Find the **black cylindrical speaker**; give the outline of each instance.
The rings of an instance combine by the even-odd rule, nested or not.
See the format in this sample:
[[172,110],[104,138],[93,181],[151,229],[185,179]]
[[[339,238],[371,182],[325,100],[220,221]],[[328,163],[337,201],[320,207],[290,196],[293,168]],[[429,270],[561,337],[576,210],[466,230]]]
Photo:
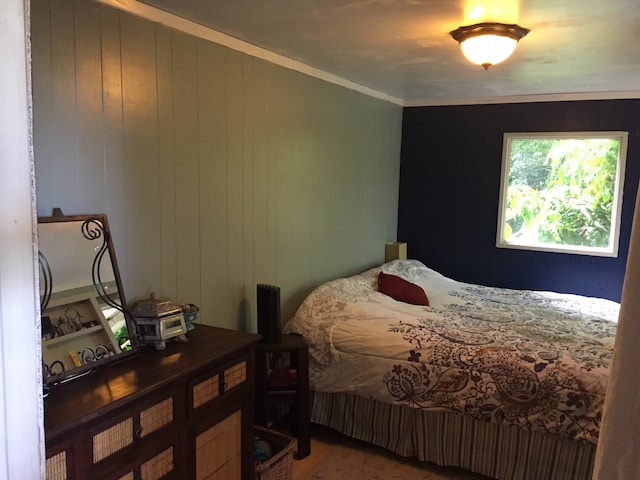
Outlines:
[[262,338],[261,343],[276,344],[280,342],[280,323],[281,319],[280,306],[280,288],[273,285],[257,284],[257,311],[258,333]]

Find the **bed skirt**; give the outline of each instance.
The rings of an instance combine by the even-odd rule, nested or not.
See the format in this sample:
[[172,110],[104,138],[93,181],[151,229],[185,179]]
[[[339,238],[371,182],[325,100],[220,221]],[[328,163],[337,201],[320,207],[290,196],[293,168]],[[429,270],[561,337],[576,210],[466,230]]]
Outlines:
[[422,461],[428,461],[444,466],[456,466],[500,480],[591,480],[596,446],[586,442],[576,442],[554,436],[479,421],[450,412],[427,411],[384,403],[372,399],[341,393],[312,392],[311,418],[313,422],[327,426],[354,438],[382,447],[405,457],[416,457]]

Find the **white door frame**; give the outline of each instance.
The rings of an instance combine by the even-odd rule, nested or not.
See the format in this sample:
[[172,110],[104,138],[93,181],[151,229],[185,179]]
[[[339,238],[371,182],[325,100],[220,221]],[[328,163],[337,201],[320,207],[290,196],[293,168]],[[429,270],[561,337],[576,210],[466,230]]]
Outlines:
[[29,0],[3,0],[0,15],[0,64],[4,67],[0,78],[0,170],[2,177],[0,184],[0,430],[0,477],[11,480],[44,478],[44,437],[41,368],[41,345],[39,320],[35,231],[37,223],[35,204],[35,185],[32,148],[32,132],[29,40]]

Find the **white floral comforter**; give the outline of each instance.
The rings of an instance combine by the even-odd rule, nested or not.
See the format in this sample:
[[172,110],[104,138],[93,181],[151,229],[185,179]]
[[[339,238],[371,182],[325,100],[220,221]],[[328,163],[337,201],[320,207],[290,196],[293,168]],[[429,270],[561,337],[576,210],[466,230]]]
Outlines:
[[[417,408],[455,411],[477,419],[565,436],[572,439],[596,443],[608,374],[611,362],[619,304],[608,300],[547,292],[510,290],[462,283],[447,278],[414,260],[392,262],[352,277],[331,281],[315,289],[305,300],[294,317],[285,327],[285,332],[303,333],[310,346],[310,378],[313,391],[345,392]],[[396,275],[421,286],[429,297],[430,307],[401,303],[377,291],[377,278],[379,270]]]

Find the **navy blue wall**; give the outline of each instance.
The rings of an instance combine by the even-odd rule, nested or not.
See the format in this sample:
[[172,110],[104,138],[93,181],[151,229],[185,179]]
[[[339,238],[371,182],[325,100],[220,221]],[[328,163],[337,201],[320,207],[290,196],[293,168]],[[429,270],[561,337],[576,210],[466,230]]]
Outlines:
[[[447,276],[466,282],[521,289],[550,290],[620,300],[636,194],[640,177],[640,100],[588,101],[433,107],[413,107],[404,109],[400,184],[398,240],[408,242],[408,254]],[[618,258],[611,258],[505,249],[495,247],[502,152],[503,132],[610,131],[629,131],[629,138]]]

